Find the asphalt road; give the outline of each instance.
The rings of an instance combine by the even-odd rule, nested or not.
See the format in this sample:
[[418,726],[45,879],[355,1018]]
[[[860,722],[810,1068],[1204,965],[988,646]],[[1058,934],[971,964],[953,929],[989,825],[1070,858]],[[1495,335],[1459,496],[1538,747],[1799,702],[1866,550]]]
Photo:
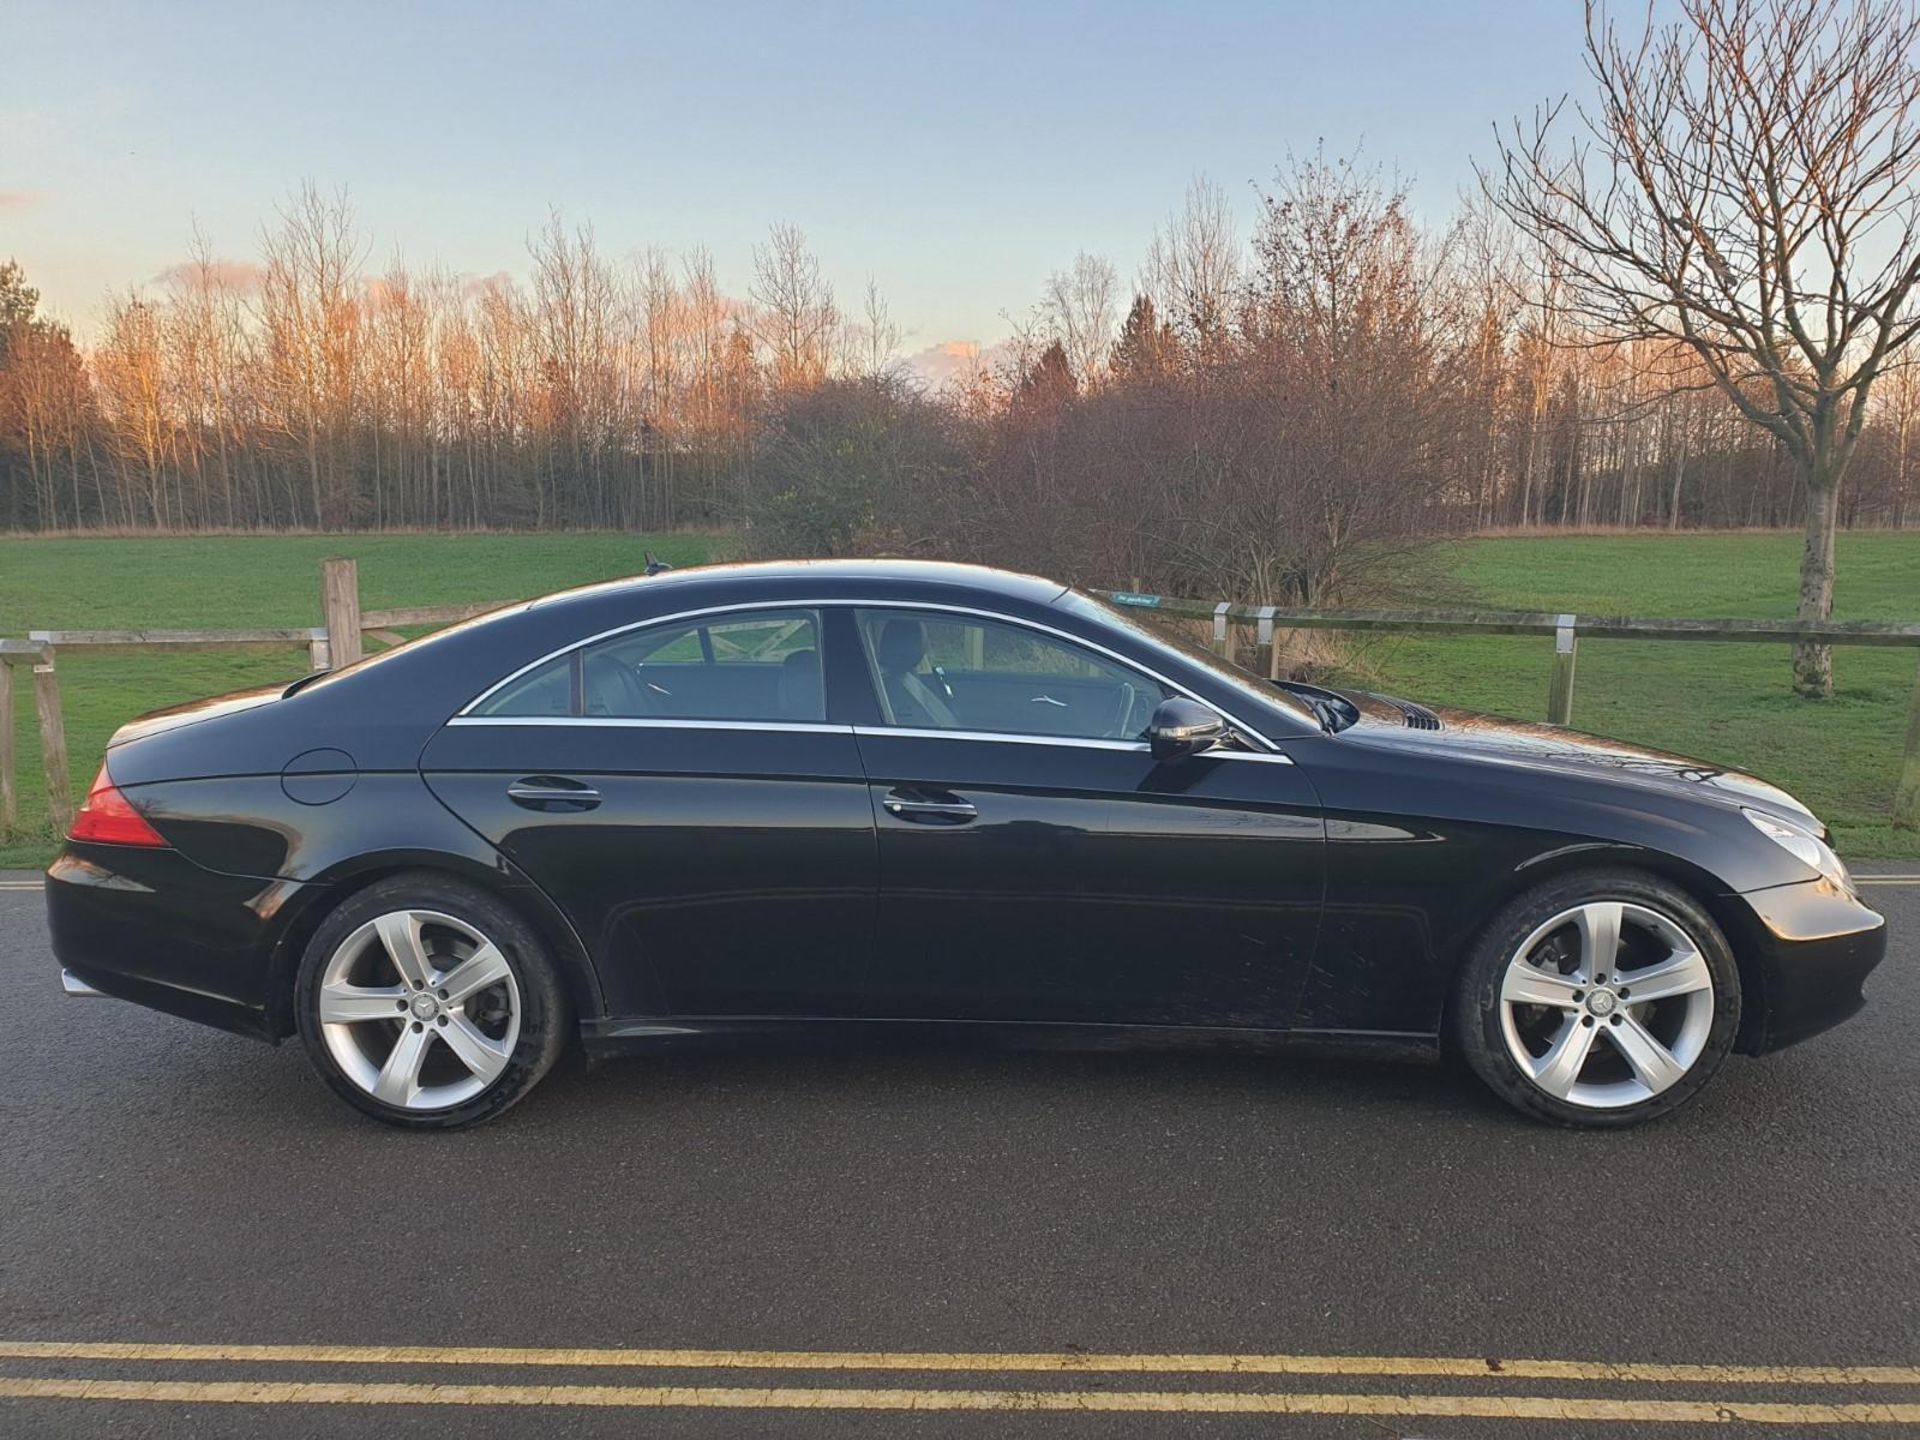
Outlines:
[[[272,1049],[118,1003],[62,998],[36,892],[0,890],[0,1397],[0,1436],[480,1435],[869,1436],[1221,1434],[1462,1437],[1688,1435],[1728,1404],[1796,1407],[1735,1430],[1796,1435],[1888,1433],[1884,1411],[1800,1408],[1920,1404],[1920,1383],[1811,1383],[1805,1374],[1762,1380],[1724,1366],[1920,1366],[1920,884],[1871,889],[1896,938],[1864,1014],[1838,1031],[1766,1061],[1739,1059],[1679,1118],[1624,1135],[1562,1133],[1522,1121],[1449,1070],[1198,1056],[916,1054],[639,1060],[558,1074],[500,1123],[451,1137],[396,1134],[355,1116],[313,1079],[296,1045]],[[332,1346],[695,1348],[720,1356],[429,1355],[411,1365],[299,1349],[265,1359],[26,1355],[20,1342]],[[1394,1357],[1373,1375],[1311,1360],[1252,1375],[1152,1356]],[[1166,1413],[872,1408],[886,1406],[1121,1403],[1137,1390],[1173,1394]],[[1150,1358],[1041,1374],[965,1357],[1036,1353]],[[18,1396],[17,1380],[121,1381],[121,1399]],[[1677,1378],[1643,1370],[1542,1375],[1513,1361],[1709,1366]],[[224,1382],[319,1383],[326,1391],[258,1391],[258,1403],[217,1403]],[[883,1352],[858,1365],[808,1357],[844,1351]],[[1378,1413],[1330,1415],[1350,1394]],[[1233,1413],[1243,1403],[1308,1413]]]

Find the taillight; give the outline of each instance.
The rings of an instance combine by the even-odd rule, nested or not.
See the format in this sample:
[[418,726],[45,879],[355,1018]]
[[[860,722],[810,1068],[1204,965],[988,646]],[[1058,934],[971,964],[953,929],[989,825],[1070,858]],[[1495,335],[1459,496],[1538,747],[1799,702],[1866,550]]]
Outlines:
[[103,764],[68,833],[69,840],[148,847],[164,847],[168,844],[114,785]]

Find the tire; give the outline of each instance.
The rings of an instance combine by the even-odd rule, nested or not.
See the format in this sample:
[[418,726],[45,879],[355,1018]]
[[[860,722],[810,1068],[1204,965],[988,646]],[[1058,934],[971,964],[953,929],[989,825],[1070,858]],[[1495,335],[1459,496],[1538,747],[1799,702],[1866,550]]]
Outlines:
[[1484,929],[1461,968],[1449,1017],[1450,1039],[1477,1075],[1502,1099],[1533,1118],[1569,1127],[1618,1128],[1658,1118],[1685,1105],[1707,1084],[1731,1049],[1740,1021],[1741,995],[1737,966],[1728,941],[1708,913],[1683,890],[1651,874],[1621,868],[1570,873],[1542,884],[1507,904]]
[[349,897],[325,918],[305,949],[296,977],[294,1007],[297,1028],[315,1069],[336,1094],[364,1113],[399,1128],[453,1130],[494,1118],[528,1094],[557,1060],[571,1031],[571,1013],[554,961],[533,929],[511,908],[484,890],[442,874],[415,872],[387,878]]

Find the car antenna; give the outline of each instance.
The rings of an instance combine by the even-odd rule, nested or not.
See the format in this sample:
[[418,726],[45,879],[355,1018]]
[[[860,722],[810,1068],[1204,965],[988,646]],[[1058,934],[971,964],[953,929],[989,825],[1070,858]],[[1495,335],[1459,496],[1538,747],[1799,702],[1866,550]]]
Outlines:
[[644,551],[645,563],[644,574],[649,577],[672,570],[673,566],[655,556],[652,551]]

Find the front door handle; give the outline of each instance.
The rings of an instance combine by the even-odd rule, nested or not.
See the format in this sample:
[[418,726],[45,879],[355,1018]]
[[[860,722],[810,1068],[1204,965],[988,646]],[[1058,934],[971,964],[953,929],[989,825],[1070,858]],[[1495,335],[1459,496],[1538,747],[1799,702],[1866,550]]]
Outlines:
[[600,805],[602,797],[598,791],[579,782],[553,776],[533,776],[509,783],[506,793],[513,802],[526,808],[540,810],[592,809]]
[[891,814],[899,818],[920,823],[947,824],[963,824],[977,818],[977,809],[972,803],[956,797],[934,799],[910,790],[893,790],[883,800],[883,806]]

